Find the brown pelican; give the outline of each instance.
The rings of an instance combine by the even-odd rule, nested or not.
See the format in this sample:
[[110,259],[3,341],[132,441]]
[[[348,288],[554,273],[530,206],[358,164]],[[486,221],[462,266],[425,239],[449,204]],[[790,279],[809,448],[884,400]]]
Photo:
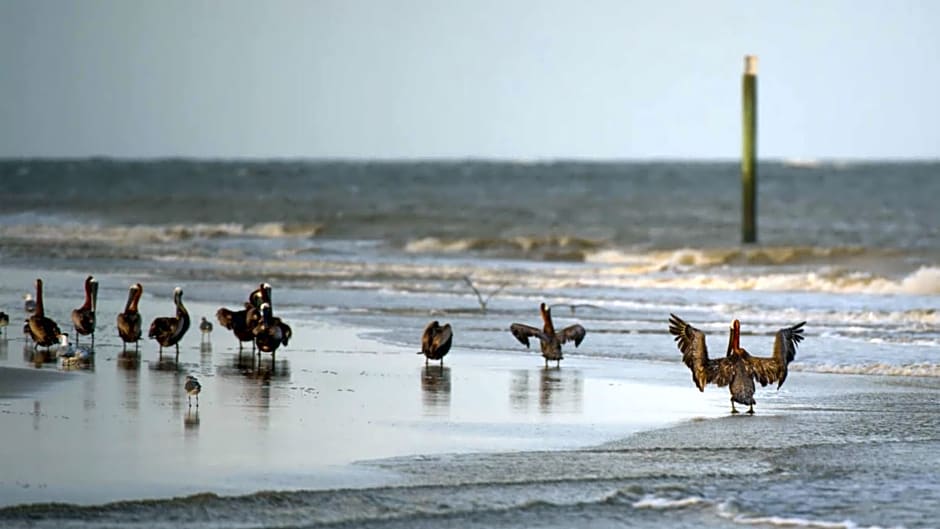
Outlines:
[[75,339],[76,337],[75,345],[79,346],[80,335],[91,335],[92,343],[92,348],[94,345],[95,317],[97,300],[98,284],[94,277],[90,275],[85,279],[84,287],[85,296],[83,304],[78,308],[74,309],[71,314],[72,321],[76,332]]
[[232,331],[235,335],[239,342],[239,352],[243,347],[243,342],[251,342],[254,351],[254,329],[260,321],[260,312],[257,310],[264,301],[264,297],[261,286],[250,293],[248,302],[244,303],[244,310],[234,311],[224,307],[218,309],[216,316],[220,324],[225,328]]
[[707,383],[714,383],[720,387],[730,386],[732,413],[738,413],[733,404],[737,403],[749,406],[748,413],[753,415],[755,380],[763,386],[775,382],[781,387],[787,376],[788,364],[794,359],[797,345],[804,337],[802,333],[805,321],[790,327],[780,329],[776,334],[772,357],[754,357],[740,346],[740,322],[734,319],[730,332],[726,357],[715,359],[709,359],[704,333],[689,324],[674,314],[670,314],[670,331],[683,355],[683,362],[691,369],[693,382],[703,392]]
[[179,343],[189,328],[190,324],[190,317],[183,303],[182,298],[183,292],[181,288],[177,287],[174,291],[174,303],[176,307],[176,315],[173,317],[159,317],[153,320],[150,326],[148,336],[156,340],[160,346],[159,352],[162,357],[162,347],[175,346],[177,357],[179,353]]
[[254,340],[259,352],[269,352],[273,355],[284,340],[281,327],[273,318],[270,304],[263,302],[260,308],[261,315],[261,321],[254,329]]
[[191,408],[192,405],[191,401],[192,397],[196,396],[196,406],[198,409],[199,403],[199,394],[201,391],[201,385],[195,376],[187,375],[185,385],[184,383],[184,388],[187,394],[188,404]]
[[426,355],[426,367],[428,364],[429,360],[440,360],[441,366],[443,366],[443,358],[449,351],[452,345],[452,330],[450,324],[446,324],[442,326],[436,320],[429,323],[426,327],[422,336],[422,348],[420,354]]
[[4,312],[0,311],[0,335],[3,335],[4,329],[5,328],[9,325],[9,315]]
[[139,349],[139,341],[142,331],[141,317],[138,310],[138,306],[143,290],[141,283],[136,283],[130,286],[128,297],[124,311],[117,315],[117,325],[118,333],[124,344],[124,351],[126,352],[127,343],[135,343],[135,350]]
[[40,346],[49,347],[58,343],[62,334],[60,329],[56,322],[45,316],[44,312],[43,295],[43,283],[41,279],[36,279],[36,304],[34,313],[27,321],[26,329],[34,342],[34,349]]
[[246,302],[244,310],[233,311],[224,307],[218,309],[216,316],[220,324],[225,328],[232,331],[239,342],[239,352],[243,347],[243,342],[253,342],[253,327],[248,327],[248,317],[250,311],[256,310],[252,304]]
[[543,323],[542,329],[519,323],[513,323],[510,328],[513,335],[522,344],[529,348],[529,337],[539,338],[546,368],[550,359],[556,361],[556,366],[560,366],[560,360],[563,359],[561,345],[568,341],[574,341],[576,348],[582,342],[586,334],[585,328],[578,324],[568,326],[559,332],[555,331],[551,315],[551,310],[545,303],[541,303],[540,307]]
[[273,315],[273,303],[271,299],[272,295],[272,286],[267,283],[262,283],[259,288],[262,296],[262,302],[271,305],[273,323],[281,328],[282,340],[282,345],[287,346],[292,335],[292,328],[280,318]]
[[200,323],[199,328],[202,334],[202,342],[209,341],[209,336],[213,329],[212,323],[208,321],[205,317],[202,317]]

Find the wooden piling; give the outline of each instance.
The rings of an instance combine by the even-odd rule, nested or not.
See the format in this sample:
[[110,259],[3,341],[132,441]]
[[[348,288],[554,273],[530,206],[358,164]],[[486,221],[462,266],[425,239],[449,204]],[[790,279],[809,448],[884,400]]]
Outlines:
[[757,56],[747,55],[745,59],[745,69],[742,80],[743,125],[742,178],[742,243],[755,243],[757,239],[756,217],[757,209],[756,198],[757,176],[756,134],[757,130]]

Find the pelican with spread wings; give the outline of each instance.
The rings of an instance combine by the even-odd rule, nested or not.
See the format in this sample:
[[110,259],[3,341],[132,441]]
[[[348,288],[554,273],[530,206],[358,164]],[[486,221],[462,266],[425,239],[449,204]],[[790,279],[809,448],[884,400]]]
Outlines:
[[560,366],[560,360],[563,359],[561,345],[568,341],[574,341],[576,347],[581,343],[586,334],[584,327],[579,324],[575,324],[556,332],[552,321],[551,310],[545,303],[540,303],[540,311],[543,321],[543,329],[519,323],[513,323],[510,328],[511,333],[522,344],[529,348],[529,338],[534,337],[540,340],[541,350],[547,368],[549,360],[556,360],[556,366]]
[[704,391],[706,384],[713,383],[721,387],[728,386],[731,394],[732,413],[738,413],[735,407],[735,403],[749,406],[748,413],[753,415],[755,380],[763,386],[776,382],[778,390],[787,378],[789,364],[795,357],[797,344],[804,339],[803,328],[805,321],[792,326],[781,329],[776,333],[772,357],[758,357],[752,356],[740,346],[740,322],[734,319],[730,331],[726,357],[714,359],[709,358],[705,335],[702,331],[690,325],[674,314],[670,314],[669,329],[683,355],[683,361],[691,371],[693,381],[700,391]]

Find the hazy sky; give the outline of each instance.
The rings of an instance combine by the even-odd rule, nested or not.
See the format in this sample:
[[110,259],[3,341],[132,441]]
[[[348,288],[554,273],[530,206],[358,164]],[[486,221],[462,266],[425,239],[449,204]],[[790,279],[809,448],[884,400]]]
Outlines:
[[759,154],[765,158],[940,158],[940,2],[928,1],[612,1],[413,0],[262,1],[0,0],[0,156],[120,156],[421,158],[425,157],[548,158],[738,158],[741,148],[740,86],[744,54],[759,55]]

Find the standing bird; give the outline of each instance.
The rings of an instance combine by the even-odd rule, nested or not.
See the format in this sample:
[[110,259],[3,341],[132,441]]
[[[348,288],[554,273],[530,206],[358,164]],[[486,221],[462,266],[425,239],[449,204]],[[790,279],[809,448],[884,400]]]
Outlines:
[[422,350],[417,354],[424,354],[426,357],[426,367],[430,360],[440,360],[443,367],[443,358],[449,351],[452,345],[452,330],[450,324],[446,324],[442,326],[441,326],[437,320],[430,322],[426,327],[422,336]]
[[779,390],[787,376],[788,365],[795,357],[797,344],[804,339],[803,328],[805,321],[792,326],[780,329],[776,334],[772,357],[754,357],[740,346],[740,322],[736,319],[732,323],[726,357],[715,359],[709,359],[704,333],[689,324],[674,314],[670,314],[670,325],[669,330],[683,355],[683,362],[691,369],[693,381],[702,392],[707,384],[714,383],[720,387],[729,386],[732,413],[738,413],[734,405],[737,403],[749,406],[748,413],[753,415],[755,380],[763,386],[777,381]]
[[270,304],[266,303],[262,303],[260,308],[261,316],[261,321],[254,329],[254,340],[259,352],[270,352],[273,356],[278,348],[283,342],[282,328],[278,323],[274,321]]
[[177,286],[174,291],[174,303],[176,307],[176,315],[173,317],[159,317],[153,320],[149,329],[148,337],[155,339],[160,346],[159,353],[162,358],[162,348],[165,347],[175,346],[177,359],[179,354],[179,343],[189,328],[190,324],[190,316],[182,301],[183,290]]
[[187,394],[188,404],[190,408],[192,405],[191,401],[192,397],[196,396],[196,407],[199,408],[199,394],[201,391],[201,385],[195,376],[187,375],[185,385],[184,383],[184,388]]
[[35,313],[36,307],[36,301],[30,293],[23,294],[24,306],[24,311],[28,314],[26,315],[31,315]]
[[582,342],[586,334],[585,328],[578,324],[568,326],[559,332],[555,331],[551,315],[551,310],[544,302],[540,304],[540,310],[543,321],[542,329],[519,323],[513,323],[510,328],[513,335],[522,344],[529,348],[529,337],[536,337],[540,339],[541,350],[547,368],[549,360],[556,360],[556,366],[560,366],[560,360],[563,359],[561,345],[568,341],[574,341],[576,348]]
[[34,349],[40,346],[49,347],[58,343],[62,334],[60,329],[56,322],[45,316],[43,300],[43,281],[40,279],[36,279],[36,294],[35,309],[33,314],[27,321],[25,329],[34,342]]
[[91,335],[92,343],[92,349],[94,345],[94,337],[96,318],[96,312],[98,285],[97,281],[90,275],[85,279],[84,286],[85,297],[83,303],[80,307],[73,310],[71,314],[71,318],[76,332],[75,339],[75,345],[78,346],[80,341],[80,335]]
[[269,283],[262,283],[259,288],[262,296],[262,302],[267,303],[271,305],[272,315],[272,321],[275,325],[280,326],[282,338],[282,345],[287,346],[292,335],[292,328],[280,318],[273,315],[273,303],[271,299],[272,287]]
[[9,324],[9,315],[4,312],[0,311],[0,335],[3,335],[4,331],[4,327],[5,329]]
[[135,351],[139,349],[139,342],[142,332],[142,320],[138,310],[138,306],[143,290],[141,283],[136,283],[130,286],[129,291],[128,298],[123,312],[118,314],[116,319],[118,332],[124,346],[123,352],[126,352],[127,343],[135,343]]
[[202,341],[206,342],[210,340],[210,335],[213,329],[212,323],[208,321],[205,317],[202,317],[200,323],[199,328],[202,334]]

